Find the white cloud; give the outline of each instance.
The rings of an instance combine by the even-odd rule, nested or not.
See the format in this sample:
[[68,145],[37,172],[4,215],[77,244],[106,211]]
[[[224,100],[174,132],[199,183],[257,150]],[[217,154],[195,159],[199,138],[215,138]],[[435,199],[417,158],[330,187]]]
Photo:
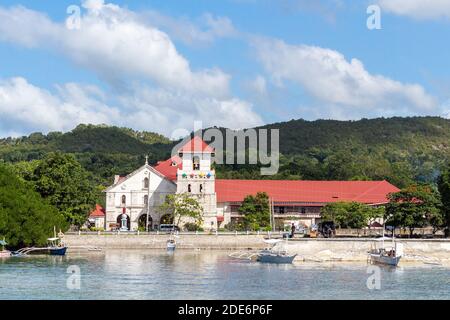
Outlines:
[[226,17],[216,17],[211,14],[207,13],[201,16],[196,23],[185,17],[174,18],[163,14],[157,11],[147,11],[141,15],[152,25],[167,32],[172,37],[181,41],[186,44],[193,45],[210,44],[217,39],[222,38],[228,38],[237,36],[239,33],[235,28],[231,20]]
[[361,61],[354,59],[347,61],[341,53],[333,50],[304,45],[290,45],[278,40],[257,39],[255,43],[259,59],[266,70],[271,76],[275,84],[281,87],[288,81],[298,85],[323,106],[330,105],[335,109],[332,114],[344,112],[336,110],[344,108],[356,117],[361,113],[383,116],[407,114],[411,112],[420,113],[430,113],[436,110],[437,102],[433,97],[426,93],[423,87],[417,84],[402,83],[380,75],[372,75],[364,67]]
[[4,134],[9,131],[14,131],[19,132],[18,128],[27,128],[26,132],[33,131],[44,131],[59,130],[66,131],[71,129],[79,123],[92,123],[96,124],[108,122],[110,118],[117,117],[119,111],[115,108],[109,107],[99,100],[98,90],[94,87],[78,85],[73,83],[58,87],[59,94],[55,94],[30,84],[26,79],[18,77],[0,81],[0,109],[1,129],[0,134]]
[[43,47],[62,52],[78,64],[95,72],[103,79],[113,83],[124,80],[128,77],[142,77],[159,85],[175,89],[209,95],[212,91],[216,96],[226,96],[229,92],[229,76],[217,68],[194,71],[190,68],[189,63],[177,50],[167,34],[142,22],[140,18],[133,12],[113,4],[104,4],[102,0],[85,1],[83,5],[87,11],[81,18],[80,29],[69,30],[64,23],[56,23],[50,20],[46,15],[20,6],[7,9],[0,8],[0,40],[11,42],[29,47]]
[[[205,127],[216,125],[223,126],[235,129],[261,125],[263,120],[252,111],[252,105],[247,102],[234,98],[226,100],[220,100],[215,98],[197,97],[177,93],[159,88],[155,89],[147,86],[136,86],[126,94],[110,97],[118,107],[111,107],[105,100],[108,95],[95,86],[72,83],[56,86],[53,92],[40,88],[29,83],[26,79],[17,77],[0,81],[0,135],[6,135],[12,132],[16,135],[28,133],[32,131],[67,131],[72,129],[80,123],[100,124],[104,123],[130,127],[143,130],[151,130],[163,133],[169,136],[173,130],[181,128],[189,131],[193,129],[194,121],[202,120]],[[27,128],[21,131],[17,128]]]
[[[29,48],[44,48],[66,56],[79,65],[95,73],[110,86],[107,93],[94,86],[75,84],[56,85],[52,92],[33,85],[23,78],[4,79],[0,85],[0,123],[3,132],[69,130],[79,123],[103,123],[120,125],[170,134],[172,130],[182,127],[191,130],[194,120],[202,120],[205,125],[221,125],[236,128],[249,127],[262,124],[262,120],[252,109],[252,105],[231,95],[229,88],[230,76],[217,68],[197,70],[191,68],[188,60],[179,53],[168,35],[144,21],[142,16],[113,4],[105,4],[103,0],[90,0],[83,3],[86,12],[81,18],[81,29],[69,30],[63,22],[58,23],[41,13],[19,6],[11,8],[0,8],[0,41],[6,41]],[[204,20],[209,29],[205,32],[206,37],[226,36],[233,30],[230,20],[206,15]]]
[[395,14],[399,15],[408,16],[417,19],[429,19],[450,18],[450,1],[446,0],[379,0],[378,3],[382,9]]

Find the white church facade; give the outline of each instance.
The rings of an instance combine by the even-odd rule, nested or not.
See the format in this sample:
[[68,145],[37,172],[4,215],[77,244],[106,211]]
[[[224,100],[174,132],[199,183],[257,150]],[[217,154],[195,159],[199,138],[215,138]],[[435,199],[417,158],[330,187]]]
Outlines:
[[292,224],[308,226],[320,221],[320,209],[330,202],[355,201],[374,206],[385,205],[388,201],[388,194],[400,190],[386,181],[316,181],[294,180],[247,180],[217,179],[212,166],[214,159],[214,150],[197,135],[178,150],[176,155],[165,161],[161,161],[152,167],[146,161],[143,166],[126,176],[115,176],[114,184],[106,189],[106,204],[104,222],[104,230],[147,230],[155,230],[162,224],[172,223],[170,216],[161,214],[159,208],[168,194],[187,193],[197,198],[203,210],[203,229],[207,230],[222,228],[231,221],[239,221],[242,217],[238,210],[245,197],[260,192],[266,192],[271,200],[275,225]]
[[217,228],[215,182],[215,171],[211,167],[214,150],[199,138],[195,137],[178,150],[178,155],[153,167],[146,161],[145,165],[126,176],[115,176],[114,184],[105,190],[106,196],[105,225],[106,230],[120,229],[125,230],[136,230],[140,228],[157,229],[160,224],[172,222],[169,216],[162,215],[158,208],[164,203],[166,195],[177,193],[188,193],[197,198],[203,210],[203,227]]

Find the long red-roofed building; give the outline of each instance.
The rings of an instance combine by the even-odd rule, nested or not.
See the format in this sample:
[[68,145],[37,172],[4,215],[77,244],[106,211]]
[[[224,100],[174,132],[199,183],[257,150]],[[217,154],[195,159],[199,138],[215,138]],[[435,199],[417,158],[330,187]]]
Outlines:
[[[158,218],[156,213],[157,201],[146,208],[148,194],[152,198],[156,199],[171,193],[191,193],[199,199],[204,209],[204,228],[219,228],[240,217],[238,209],[245,197],[249,195],[254,195],[258,192],[266,192],[273,204],[274,217],[289,223],[293,222],[308,225],[316,223],[320,220],[320,209],[330,202],[354,201],[373,206],[383,205],[387,203],[389,194],[400,190],[386,181],[316,181],[294,180],[249,180],[215,179],[215,172],[211,167],[215,150],[198,137],[193,138],[178,149],[178,153],[165,161],[160,161],[153,167],[146,164],[128,176],[116,176],[114,185],[107,189],[107,198],[115,198],[115,209],[107,205],[107,212],[114,212],[109,220],[119,224],[124,214],[130,216],[129,228],[133,229],[133,220],[136,227],[143,221],[143,214],[150,210],[149,227],[154,228],[163,222],[165,218]],[[158,181],[158,185],[150,193],[144,186],[152,184],[145,181],[148,175],[151,182]],[[129,192],[131,199],[128,212],[128,202],[125,198]],[[129,184],[134,185],[134,190],[130,190]]]

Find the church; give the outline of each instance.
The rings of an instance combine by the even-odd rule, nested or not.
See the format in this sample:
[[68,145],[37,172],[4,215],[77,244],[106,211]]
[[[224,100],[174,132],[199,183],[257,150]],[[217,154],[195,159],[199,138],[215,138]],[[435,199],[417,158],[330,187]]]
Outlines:
[[158,207],[164,202],[167,195],[177,193],[188,193],[197,198],[203,209],[203,229],[208,230],[216,230],[241,217],[238,208],[247,195],[254,195],[258,192],[266,192],[271,200],[276,224],[292,224],[308,226],[320,222],[320,209],[328,203],[342,201],[354,201],[373,206],[379,206],[388,203],[388,194],[400,190],[386,181],[316,181],[294,180],[251,180],[217,179],[212,166],[214,159],[214,149],[196,135],[178,150],[176,155],[167,160],[158,162],[155,166],[149,165],[147,159],[144,165],[126,176],[115,176],[113,185],[106,189],[106,204],[104,222],[105,230],[136,230],[140,229],[157,230],[160,225],[171,223],[171,216],[160,214]]

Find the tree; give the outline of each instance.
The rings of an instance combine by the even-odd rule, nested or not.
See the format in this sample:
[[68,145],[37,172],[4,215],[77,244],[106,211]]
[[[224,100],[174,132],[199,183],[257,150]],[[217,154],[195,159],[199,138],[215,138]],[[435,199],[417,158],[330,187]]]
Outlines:
[[203,208],[195,197],[188,193],[184,193],[182,194],[171,194],[167,195],[164,202],[158,209],[161,216],[167,214],[173,217],[174,223],[178,227],[183,218],[186,218],[190,220],[194,220],[197,225],[200,226],[202,221]]
[[73,156],[69,154],[53,153],[49,153],[45,158],[41,160],[34,170],[30,180],[33,184],[35,189],[40,195],[61,212],[69,223],[78,227],[85,223],[88,215],[96,203],[96,188],[92,182],[92,179],[88,172],[83,169]]
[[385,219],[387,224],[397,227],[408,228],[410,232],[410,237],[413,235],[414,229],[424,227],[428,225],[433,226],[434,232],[443,224],[443,217],[441,209],[442,204],[440,198],[440,196],[434,188],[428,185],[412,185],[397,192],[389,195],[389,202],[386,208]]
[[0,165],[0,237],[5,237],[10,245],[14,247],[37,245],[44,245],[48,237],[53,235],[53,227],[66,231],[67,225],[62,214],[44,200],[39,194],[28,187],[25,182],[21,180],[8,168],[4,165]]
[[246,196],[244,200],[238,210],[243,216],[243,225],[245,229],[249,230],[258,230],[262,229],[267,230],[271,228],[270,219],[270,212],[269,199],[267,193],[263,192],[258,192],[255,196],[251,195]]
[[449,232],[450,226],[450,163],[447,168],[441,175],[438,180],[438,189],[440,193],[443,206],[442,207],[442,214],[446,221],[446,227],[447,225],[446,233],[447,237]]
[[338,227],[347,228],[360,228],[367,227],[369,223],[377,218],[383,217],[384,208],[380,207],[373,207],[357,202],[336,202],[328,204],[322,208],[321,212],[322,220],[327,221],[333,221]]

